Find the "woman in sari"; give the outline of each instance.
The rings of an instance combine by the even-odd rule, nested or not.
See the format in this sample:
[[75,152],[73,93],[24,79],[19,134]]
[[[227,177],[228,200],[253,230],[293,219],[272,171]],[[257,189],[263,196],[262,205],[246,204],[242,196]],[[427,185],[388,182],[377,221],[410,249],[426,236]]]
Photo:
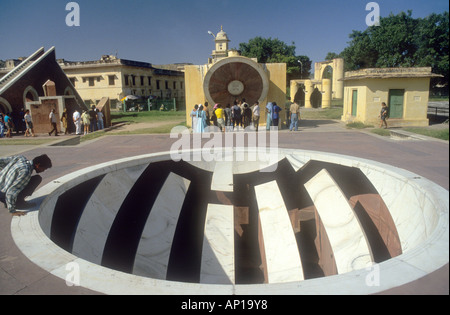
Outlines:
[[203,105],[200,105],[197,111],[197,121],[196,132],[201,133],[203,133],[207,125],[207,117],[205,111],[202,109],[204,108]]
[[266,115],[267,119],[266,124],[266,130],[270,130],[270,128],[272,124],[272,118],[273,104],[272,102],[268,102],[266,106]]

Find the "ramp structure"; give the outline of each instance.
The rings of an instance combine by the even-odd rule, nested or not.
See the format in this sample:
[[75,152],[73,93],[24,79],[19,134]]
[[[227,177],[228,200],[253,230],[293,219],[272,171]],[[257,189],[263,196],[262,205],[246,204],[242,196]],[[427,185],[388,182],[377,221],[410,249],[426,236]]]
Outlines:
[[[87,109],[82,99],[74,87],[69,79],[56,61],[55,47],[52,47],[48,50],[41,48],[15,66],[0,79],[0,111],[4,113],[11,113],[16,127],[20,131],[25,131],[21,118],[25,110],[30,110],[34,126],[35,133],[48,133],[49,126],[48,119],[50,111],[54,109],[57,116],[58,131],[61,131],[60,118],[65,108],[70,116],[70,118],[75,110],[82,111]],[[75,128],[72,119],[68,119],[68,127],[69,132],[74,132]]]

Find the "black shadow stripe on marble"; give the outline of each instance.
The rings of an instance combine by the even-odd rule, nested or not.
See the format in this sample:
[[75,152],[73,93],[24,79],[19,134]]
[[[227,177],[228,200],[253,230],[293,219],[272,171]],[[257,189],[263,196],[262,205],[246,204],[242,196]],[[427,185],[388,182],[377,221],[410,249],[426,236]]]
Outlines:
[[57,201],[52,219],[50,237],[53,242],[65,250],[71,252],[72,250],[75,234],[82,214],[87,204],[98,185],[103,179],[105,175],[102,175],[86,181],[70,189],[59,196]]
[[191,183],[185,197],[174,236],[171,249],[166,278],[167,280],[197,283],[200,281],[200,273],[205,222],[208,203],[210,202],[212,173],[201,169],[182,161],[172,170],[177,174],[191,181]]
[[153,205],[160,191],[170,172],[173,161],[163,161],[159,162],[151,163],[141,175],[131,189],[121,206],[111,227],[106,241],[102,258],[102,266],[129,273],[132,273],[135,257],[142,233]]

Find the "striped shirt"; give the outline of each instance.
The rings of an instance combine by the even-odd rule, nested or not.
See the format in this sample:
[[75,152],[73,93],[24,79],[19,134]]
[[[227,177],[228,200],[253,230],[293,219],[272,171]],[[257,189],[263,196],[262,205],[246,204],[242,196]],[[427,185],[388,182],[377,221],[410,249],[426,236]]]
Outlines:
[[0,191],[5,194],[6,203],[8,208],[10,212],[14,212],[16,209],[16,204],[17,198],[19,194],[28,184],[31,178],[32,173],[34,168],[32,161],[30,161],[23,156],[12,156],[10,157],[0,157]]

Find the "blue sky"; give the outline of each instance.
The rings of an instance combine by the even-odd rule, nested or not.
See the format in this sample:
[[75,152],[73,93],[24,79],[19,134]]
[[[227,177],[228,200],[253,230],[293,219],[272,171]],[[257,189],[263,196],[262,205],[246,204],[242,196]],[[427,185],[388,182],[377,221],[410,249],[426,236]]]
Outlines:
[[[208,29],[216,34],[222,25],[231,40],[230,48],[238,48],[240,42],[247,42],[256,36],[277,38],[289,44],[295,43],[297,55],[306,55],[315,62],[323,60],[328,52],[340,52],[347,46],[348,36],[353,30],[363,30],[367,28],[366,17],[370,12],[365,9],[370,0],[211,0],[76,0],[80,8],[80,26],[70,27],[65,24],[66,17],[70,12],[65,9],[70,0],[0,0],[0,59],[4,60],[29,55],[41,47],[49,48],[55,45],[57,57],[73,61],[99,60],[103,54],[117,54],[119,58],[148,62],[155,64],[186,62],[197,64],[205,64],[214,48],[213,37],[207,34]],[[412,9],[413,17],[425,17],[432,13],[441,13],[449,10],[448,0],[377,0],[382,17]]]

